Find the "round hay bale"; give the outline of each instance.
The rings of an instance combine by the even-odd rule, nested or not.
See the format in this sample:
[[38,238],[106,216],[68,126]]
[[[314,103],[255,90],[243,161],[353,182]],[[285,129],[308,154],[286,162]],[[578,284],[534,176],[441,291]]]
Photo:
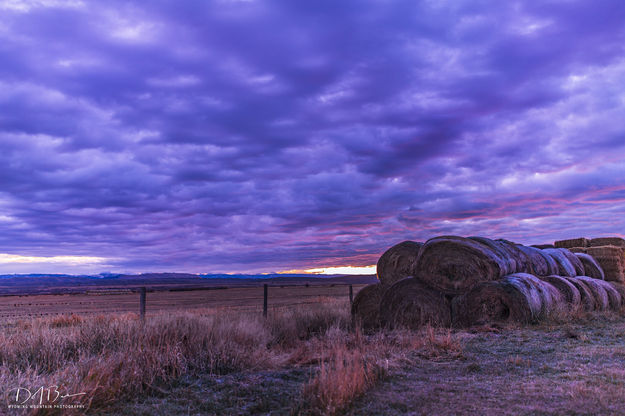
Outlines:
[[384,292],[383,284],[377,283],[366,286],[359,291],[354,298],[351,310],[352,317],[355,323],[365,329],[372,329],[380,326],[380,317],[379,313],[380,309],[380,302]]
[[532,285],[536,288],[540,297],[541,305],[541,317],[545,317],[565,310],[565,301],[559,290],[554,286],[548,282],[542,280],[538,277],[528,273],[517,273],[506,277],[511,278],[518,278],[523,284]]
[[581,307],[581,295],[578,289],[570,282],[565,278],[560,276],[555,275],[543,276],[539,278],[545,281],[555,287],[559,291],[570,310],[575,310]]
[[625,307],[625,284],[617,282],[605,281],[605,283],[609,285],[617,291],[621,297],[621,309]]
[[546,262],[547,263],[549,272],[548,275],[558,275],[560,269],[558,264],[552,256],[542,250],[538,250],[540,255],[543,256],[543,257]]
[[553,305],[543,305],[543,301],[557,291],[552,285],[550,290],[545,282],[541,282],[544,286],[542,292],[539,288],[540,284],[536,284],[534,276],[522,273],[507,276],[499,280],[479,283],[472,288],[466,293],[453,299],[452,304],[452,314],[454,326],[464,326],[477,325],[501,321],[511,321],[525,323],[537,321],[543,315],[544,311],[552,309]]
[[596,309],[597,302],[596,301],[592,291],[590,289],[586,283],[580,280],[573,277],[560,276],[568,281],[576,287],[580,294],[581,302],[581,306],[583,310],[587,311],[591,311]]
[[594,285],[601,287],[605,292],[607,296],[608,302],[608,308],[612,310],[619,310],[622,305],[622,298],[619,292],[611,285],[604,280],[596,279],[586,276],[576,276],[581,280],[590,282],[588,283]]
[[586,275],[584,267],[581,261],[574,253],[569,250],[565,248],[558,248],[566,257],[573,266],[575,270],[576,276],[582,276]]
[[591,255],[584,253],[574,253],[576,255],[583,265],[585,271],[584,275],[597,279],[605,280],[605,275],[603,270],[597,262]]
[[539,276],[544,276],[548,275],[553,274],[552,269],[552,262],[550,262],[541,254],[541,250],[531,247],[520,245],[518,247],[526,256],[529,260],[528,268],[523,272]]
[[601,238],[594,238],[590,240],[589,247],[612,246],[625,247],[625,239],[618,237],[605,237]]
[[561,250],[557,249],[543,249],[542,251],[548,254],[555,260],[558,265],[558,275],[572,277],[576,276],[576,270],[567,257]]
[[395,283],[385,291],[380,302],[380,321],[383,326],[390,328],[403,328],[416,329],[428,324],[435,326],[444,326],[449,327],[451,323],[451,310],[449,302],[443,294],[429,287],[415,278],[406,278]]
[[572,239],[555,241],[554,245],[556,249],[557,248],[569,248],[569,249],[573,247],[588,247],[590,246],[590,242],[591,241],[586,238],[582,237],[580,238]]
[[482,244],[486,246],[492,250],[502,259],[505,266],[504,275],[511,274],[517,272],[517,267],[518,267],[516,259],[502,243],[485,237],[474,236],[469,238]]
[[377,263],[377,276],[381,283],[388,286],[399,280],[414,275],[412,267],[418,255],[420,249],[423,243],[411,241],[405,241],[395,245],[382,254]]
[[530,307],[527,300],[515,290],[509,290],[509,285],[501,281],[491,281],[477,284],[473,288],[463,295],[454,297],[452,301],[452,325],[455,327],[466,327],[474,325],[480,325],[504,321],[523,321],[531,319],[531,315]]
[[415,276],[428,285],[446,294],[460,294],[479,282],[494,280],[500,278],[507,269],[508,263],[489,247],[472,239],[454,236],[443,236],[428,240],[421,249],[414,265]]
[[598,283],[604,287],[608,296],[610,307],[613,310],[620,310],[623,305],[623,297],[619,291],[613,286],[609,283],[603,280],[595,279]]
[[515,243],[508,240],[502,239],[497,240],[497,242],[507,251],[508,255],[515,259],[517,266],[516,271],[513,273],[520,272],[525,272],[531,269],[531,260],[524,251],[520,249],[519,245]]
[[594,306],[594,310],[600,311],[604,311],[608,309],[610,305],[608,295],[604,288],[600,284],[596,283],[600,280],[586,277],[587,276],[578,276],[569,278],[573,281],[577,281],[585,284],[592,296],[595,302]]

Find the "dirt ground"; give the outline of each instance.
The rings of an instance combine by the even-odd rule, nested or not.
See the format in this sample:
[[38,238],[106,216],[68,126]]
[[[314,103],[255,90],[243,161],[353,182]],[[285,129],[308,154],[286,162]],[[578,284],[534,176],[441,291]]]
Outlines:
[[[365,394],[355,400],[345,413],[351,415],[602,415],[625,414],[625,318],[604,315],[583,318],[573,323],[544,324],[530,327],[484,327],[452,332],[452,336],[461,346],[460,350],[432,357],[413,354],[400,368],[390,371],[386,378]],[[298,367],[269,372],[245,373],[189,379],[183,379],[172,389],[132,403],[121,404],[108,414],[149,415],[183,414],[188,415],[223,414],[298,414],[294,404],[298,401],[302,385],[309,379],[312,368]]]

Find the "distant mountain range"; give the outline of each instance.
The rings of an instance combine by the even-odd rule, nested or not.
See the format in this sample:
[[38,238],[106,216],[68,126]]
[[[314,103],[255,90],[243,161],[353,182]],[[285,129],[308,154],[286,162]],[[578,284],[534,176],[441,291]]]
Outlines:
[[69,293],[78,293],[87,291],[114,290],[122,289],[131,290],[146,287],[150,290],[181,290],[199,288],[207,288],[256,286],[264,284],[276,285],[355,284],[367,284],[377,282],[376,275],[321,275],[299,274],[262,274],[256,275],[240,274],[236,275],[224,274],[152,273],[140,274],[136,275],[103,273],[95,275],[37,274],[24,274],[0,275],[0,295],[52,294]]

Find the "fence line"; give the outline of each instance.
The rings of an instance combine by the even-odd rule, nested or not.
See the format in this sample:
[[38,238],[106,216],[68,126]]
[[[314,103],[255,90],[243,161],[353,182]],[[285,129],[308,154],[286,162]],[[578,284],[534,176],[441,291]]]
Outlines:
[[[169,288],[165,287],[145,287],[98,289],[86,289],[79,292],[75,290],[59,291],[52,293],[12,294],[0,294],[0,299],[15,296],[26,297],[16,302],[8,302],[0,305],[8,308],[0,311],[0,318],[8,319],[14,317],[50,316],[71,313],[85,314],[115,312],[132,312],[132,295],[128,300],[125,295],[139,294],[138,305],[139,316],[144,320],[146,316],[146,310],[150,310],[147,293],[159,293],[187,291],[197,292],[227,289],[232,290],[249,290],[260,286],[237,286]],[[303,300],[308,298],[329,296],[333,298],[348,297],[351,306],[353,302],[353,284],[345,283],[338,283],[326,284],[321,283],[305,284],[265,284],[263,286],[262,314],[267,317],[269,307],[276,308],[282,308],[300,305],[310,305],[318,302]],[[220,296],[216,300],[214,295],[209,304],[202,307],[246,309],[257,310],[261,306],[259,297],[254,296],[245,296],[229,298]],[[167,310],[172,307],[178,307],[182,310],[187,309],[195,309],[199,306],[187,303],[197,300],[201,302],[203,298],[173,299],[169,303],[166,298],[161,297],[155,301],[157,310]],[[30,302],[30,297],[46,296],[62,296],[65,295],[82,295],[90,298],[94,296],[94,300],[79,299],[75,302],[55,302],[51,300],[39,304],[37,300]],[[348,290],[342,293],[290,293],[286,298],[280,296],[279,289],[302,289],[306,292],[310,289],[319,289],[340,288],[346,286]],[[114,305],[101,297],[106,295],[119,296]],[[275,304],[271,304],[269,297],[277,289],[278,293]],[[300,302],[283,303],[291,296],[296,299],[305,298]],[[72,310],[72,306],[78,306],[78,311]],[[358,287],[366,283],[356,283]],[[241,304],[233,304],[240,300]],[[257,300],[257,306],[252,305]],[[96,302],[97,297],[102,300]]]

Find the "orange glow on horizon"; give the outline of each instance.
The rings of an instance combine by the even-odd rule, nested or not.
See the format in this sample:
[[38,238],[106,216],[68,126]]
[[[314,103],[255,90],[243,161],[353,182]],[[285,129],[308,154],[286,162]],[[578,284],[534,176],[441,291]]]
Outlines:
[[360,274],[376,274],[376,265],[371,265],[369,266],[339,266],[319,268],[305,269],[295,269],[283,271],[277,273],[284,274],[351,274],[355,275]]

